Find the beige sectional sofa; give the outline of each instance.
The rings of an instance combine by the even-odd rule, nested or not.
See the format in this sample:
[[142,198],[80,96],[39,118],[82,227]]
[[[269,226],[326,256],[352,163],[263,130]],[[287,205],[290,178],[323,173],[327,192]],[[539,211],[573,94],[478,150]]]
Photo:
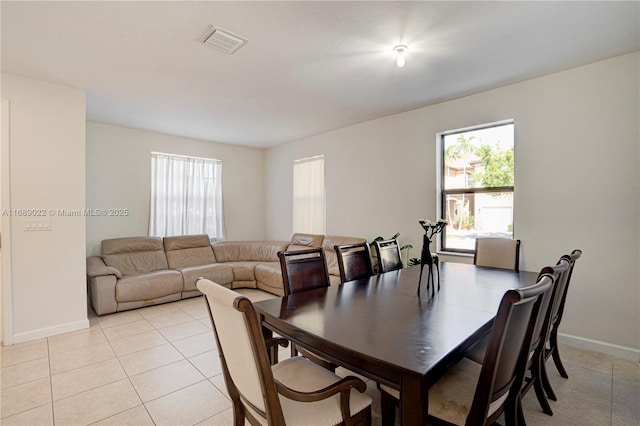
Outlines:
[[131,237],[102,240],[102,256],[92,256],[87,259],[87,268],[89,295],[93,307],[98,315],[102,315],[201,295],[195,285],[198,278],[203,277],[231,288],[256,288],[277,295],[284,295],[280,265],[277,255],[279,251],[324,247],[326,254],[331,283],[336,285],[340,282],[336,256],[333,247],[339,245],[365,242],[364,238],[329,236],[297,233],[293,235],[291,241],[232,241],[211,244],[207,235],[194,235],[159,238],[155,237]]

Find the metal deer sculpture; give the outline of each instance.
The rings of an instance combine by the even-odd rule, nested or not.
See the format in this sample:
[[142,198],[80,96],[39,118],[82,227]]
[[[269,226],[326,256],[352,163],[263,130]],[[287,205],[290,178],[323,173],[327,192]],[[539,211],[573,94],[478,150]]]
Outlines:
[[419,223],[425,231],[423,238],[423,245],[421,255],[421,266],[417,292],[420,297],[421,281],[423,270],[425,265],[428,265],[427,292],[431,284],[431,296],[434,296],[435,292],[435,282],[433,269],[434,265],[438,276],[438,292],[440,289],[440,283],[439,260],[437,254],[432,254],[430,250],[430,245],[432,241],[433,235],[441,232],[446,224],[445,220],[440,220],[435,223],[429,222],[431,221],[420,220]]

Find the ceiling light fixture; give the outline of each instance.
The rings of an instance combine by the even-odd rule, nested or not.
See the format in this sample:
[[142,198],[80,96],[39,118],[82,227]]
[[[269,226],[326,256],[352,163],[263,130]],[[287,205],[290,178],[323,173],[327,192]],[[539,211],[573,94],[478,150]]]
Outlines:
[[396,45],[393,50],[396,52],[396,64],[399,68],[404,66],[406,61],[404,55],[408,48],[406,45]]

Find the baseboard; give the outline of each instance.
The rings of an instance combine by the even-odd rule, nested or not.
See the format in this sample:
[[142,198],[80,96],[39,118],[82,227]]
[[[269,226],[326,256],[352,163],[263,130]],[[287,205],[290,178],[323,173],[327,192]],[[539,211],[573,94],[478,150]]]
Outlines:
[[566,334],[558,333],[558,342],[581,349],[593,351],[636,362],[640,362],[640,349],[636,349],[604,342]]
[[22,333],[14,334],[12,341],[13,344],[21,343],[33,340],[49,337],[55,335],[78,330],[89,328],[90,324],[88,319],[77,321],[58,325],[39,329]]

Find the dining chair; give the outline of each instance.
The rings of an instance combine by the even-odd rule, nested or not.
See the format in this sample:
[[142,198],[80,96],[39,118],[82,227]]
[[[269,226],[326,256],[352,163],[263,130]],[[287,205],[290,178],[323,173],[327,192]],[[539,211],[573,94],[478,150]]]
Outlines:
[[[330,286],[329,274],[327,265],[325,252],[323,248],[319,247],[317,248],[278,252],[282,273],[285,296],[324,287]],[[297,347],[295,344],[291,343],[291,356],[296,356],[299,352],[312,361],[334,372],[337,367],[337,365],[322,357],[302,348]]]
[[[551,308],[550,330],[547,338],[545,354],[545,360],[552,356],[555,365],[560,375],[564,378],[568,378],[568,375],[562,363],[559,352],[558,345],[558,331],[562,318],[569,286],[576,261],[581,257],[582,253],[581,249],[575,249],[568,255],[561,256],[569,262],[569,268],[565,275],[565,279],[558,284],[557,296],[554,301]],[[554,401],[557,399],[549,384],[547,396]]]
[[519,263],[520,241],[508,238],[476,238],[474,260],[475,265],[519,271]]
[[360,379],[350,376],[342,378],[301,357],[291,358],[270,366],[258,316],[250,299],[207,279],[198,279],[196,286],[205,296],[222,366],[225,383],[233,404],[234,426],[245,425],[245,418],[252,426],[265,425],[283,426],[287,425],[371,425],[371,398],[364,394],[367,385]]
[[359,244],[337,245],[333,247],[336,253],[338,266],[340,275],[341,283],[358,279],[371,277],[374,273],[370,250],[368,243],[364,242]]
[[391,239],[389,240],[375,240],[374,244],[378,265],[378,272],[381,273],[402,269],[403,265],[401,258],[399,246],[396,239]]
[[[552,289],[545,296],[542,300],[539,314],[535,324],[527,359],[526,373],[521,391],[522,398],[533,385],[535,393],[539,403],[544,413],[548,415],[553,415],[553,412],[548,402],[545,389],[550,386],[547,376],[545,365],[545,348],[550,326],[552,305],[558,294],[558,287],[566,278],[570,264],[563,256],[554,267],[547,266],[541,270],[540,275],[547,274],[551,274],[555,280]],[[519,412],[522,416],[522,408],[519,406]],[[524,423],[524,419],[521,419],[521,423]]]
[[330,286],[329,274],[326,259],[326,255],[322,247],[308,249],[287,251],[282,251],[278,252],[281,268],[283,280],[285,296],[299,292],[324,287]]
[[[543,298],[552,288],[553,276],[545,274],[538,278],[536,284],[526,288],[508,290],[503,296],[497,312],[482,363],[480,364],[464,357],[429,388],[428,418],[435,423],[475,426],[491,424],[504,413],[506,426],[517,425],[519,417],[519,405],[520,391],[535,322],[538,316]],[[382,423],[385,425],[394,423],[395,408],[401,397],[398,390],[386,385],[380,385],[381,397]]]

